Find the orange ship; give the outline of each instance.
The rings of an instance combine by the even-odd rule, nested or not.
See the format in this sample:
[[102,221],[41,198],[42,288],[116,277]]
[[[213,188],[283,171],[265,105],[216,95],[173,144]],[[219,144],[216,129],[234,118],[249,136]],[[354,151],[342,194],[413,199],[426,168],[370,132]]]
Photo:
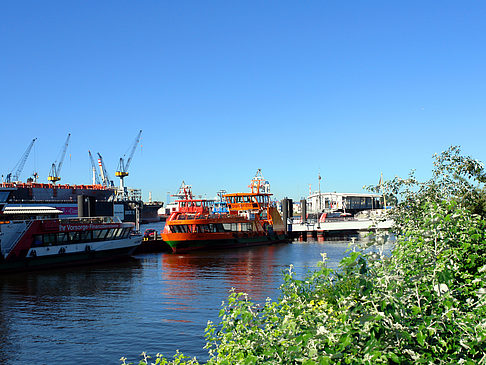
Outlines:
[[186,197],[176,201],[179,209],[172,213],[166,222],[161,238],[169,245],[174,253],[188,252],[197,250],[231,248],[286,242],[287,238],[283,221],[275,205],[270,199],[271,194],[265,189],[257,173],[250,186],[252,191],[247,193],[223,194],[223,202],[228,206],[228,213],[223,214],[213,213],[213,201],[202,199],[194,199],[189,186],[187,186]]

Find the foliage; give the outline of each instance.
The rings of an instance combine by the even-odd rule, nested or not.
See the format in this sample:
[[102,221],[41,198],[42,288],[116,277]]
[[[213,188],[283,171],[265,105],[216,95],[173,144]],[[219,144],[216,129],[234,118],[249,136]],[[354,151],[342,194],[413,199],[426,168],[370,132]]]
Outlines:
[[[387,257],[382,254],[365,254],[359,251],[352,251],[341,261],[339,270],[334,271],[325,266],[325,256],[318,269],[302,279],[296,279],[291,267],[285,277],[280,298],[276,301],[267,300],[261,307],[252,302],[246,294],[232,292],[220,312],[221,324],[209,323],[206,330],[207,346],[210,356],[208,364],[363,364],[387,363],[486,364],[486,222],[482,217],[472,212],[464,197],[471,196],[485,180],[482,164],[472,158],[461,156],[458,147],[453,147],[436,157],[432,178],[424,183],[417,181],[412,172],[407,179],[396,178],[385,185],[390,193],[401,197],[401,201],[392,211],[397,238],[392,255]],[[156,364],[196,364],[196,360],[181,357],[170,362],[158,356]]]

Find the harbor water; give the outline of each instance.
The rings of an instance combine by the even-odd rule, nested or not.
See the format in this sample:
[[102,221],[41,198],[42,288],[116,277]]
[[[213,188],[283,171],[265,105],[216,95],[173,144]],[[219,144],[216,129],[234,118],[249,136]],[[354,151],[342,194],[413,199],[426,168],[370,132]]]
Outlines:
[[[208,320],[218,323],[218,313],[231,288],[248,293],[254,301],[264,302],[267,297],[277,299],[284,272],[292,264],[296,273],[300,275],[316,267],[322,253],[328,254],[328,266],[335,267],[348,249],[349,241],[297,242],[225,251],[211,251],[181,255],[166,253],[149,253],[139,254],[129,261],[98,265],[5,275],[0,276],[0,364],[53,364],[119,364],[122,356],[137,364],[142,350],[150,354],[162,353],[171,357],[178,349],[187,355],[196,356],[201,362],[208,358],[204,348],[204,330]],[[162,223],[155,223],[141,228],[162,228]]]

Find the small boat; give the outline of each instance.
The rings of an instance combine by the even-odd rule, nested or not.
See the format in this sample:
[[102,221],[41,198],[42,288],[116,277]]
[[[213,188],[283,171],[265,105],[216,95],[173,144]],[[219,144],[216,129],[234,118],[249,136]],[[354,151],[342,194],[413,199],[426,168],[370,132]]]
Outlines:
[[254,184],[252,179],[251,192],[245,193],[224,194],[222,196],[228,211],[222,213],[213,211],[214,204],[213,200],[199,199],[194,199],[191,191],[187,191],[184,199],[177,200],[178,207],[169,217],[162,232],[161,237],[171,248],[174,253],[181,253],[199,250],[231,248],[270,244],[288,241],[284,224],[274,202],[270,200],[271,193],[262,191],[259,181]]
[[57,216],[63,212],[51,207],[4,207],[0,205],[0,272],[6,272],[48,268],[113,260],[129,257],[142,240],[142,235],[133,233],[134,223],[123,223],[116,217],[67,218],[61,219]]

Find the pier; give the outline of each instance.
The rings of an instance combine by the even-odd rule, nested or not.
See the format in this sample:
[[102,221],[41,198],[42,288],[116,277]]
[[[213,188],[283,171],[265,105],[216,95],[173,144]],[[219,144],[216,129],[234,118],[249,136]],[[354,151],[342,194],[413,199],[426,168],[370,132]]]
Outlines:
[[[294,204],[291,199],[285,198],[281,202],[282,212],[282,219],[286,222],[287,234],[293,239],[304,241],[311,239],[319,241],[329,239],[332,237],[348,237],[354,235],[364,235],[375,230],[385,231],[390,230],[393,224],[393,220],[385,218],[384,209],[368,209],[354,214],[334,212],[326,213],[319,213],[315,212],[308,214],[307,210],[309,205],[304,198],[299,202],[300,211],[294,216]],[[337,203],[337,208],[342,208]],[[348,201],[348,206],[352,205]]]
[[379,221],[371,219],[340,218],[338,219],[330,219],[324,222],[314,221],[303,221],[300,219],[289,219],[287,226],[288,233],[291,238],[306,241],[307,239],[322,240],[332,237],[340,237],[352,235],[363,235],[376,230],[383,230],[385,231],[391,229],[393,221],[389,220]]

